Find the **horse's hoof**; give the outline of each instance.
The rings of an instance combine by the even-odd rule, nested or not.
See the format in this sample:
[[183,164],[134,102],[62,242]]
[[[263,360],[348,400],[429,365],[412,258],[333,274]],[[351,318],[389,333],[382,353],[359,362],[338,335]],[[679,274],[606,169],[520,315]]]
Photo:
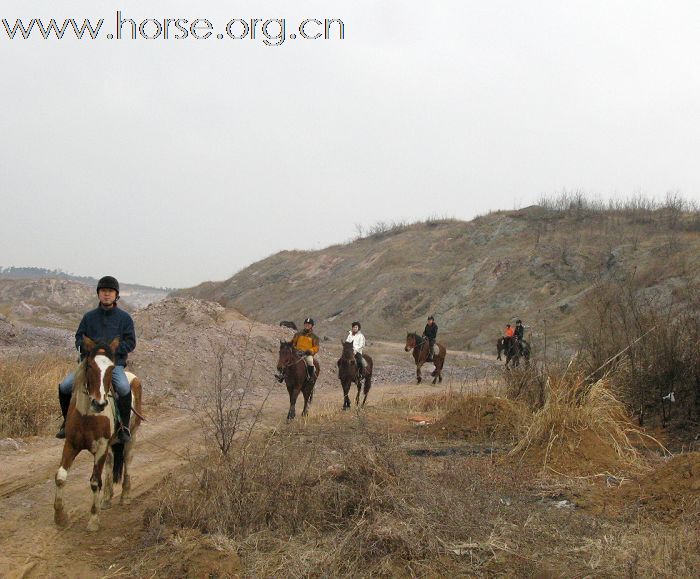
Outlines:
[[417,380],[417,384],[420,384],[421,382],[421,378],[418,378]]
[[99,521],[95,520],[91,518],[88,522],[87,527],[87,531],[91,532],[95,532],[99,530]]
[[106,500],[103,500],[101,503],[101,509],[110,509],[112,506],[112,500],[110,499]]
[[133,502],[132,501],[131,497],[122,495],[120,499],[120,505],[128,506],[129,505]]
[[67,527],[69,519],[65,511],[61,510],[62,511],[55,511],[54,516],[54,521],[57,526],[62,527]]

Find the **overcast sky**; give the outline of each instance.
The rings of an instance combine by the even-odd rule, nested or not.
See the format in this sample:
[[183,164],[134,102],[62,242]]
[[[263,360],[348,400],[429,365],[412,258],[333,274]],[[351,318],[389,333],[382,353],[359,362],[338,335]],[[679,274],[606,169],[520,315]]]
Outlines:
[[[110,273],[123,281],[173,287],[226,278],[248,264],[282,249],[316,249],[352,238],[356,223],[422,219],[435,214],[467,219],[490,210],[523,207],[564,189],[580,189],[604,198],[642,193],[659,199],[672,190],[700,201],[700,3],[693,1],[503,1],[327,0],[206,2],[110,0],[1,1],[0,16],[13,25],[16,18],[105,18],[101,39],[9,40],[0,22],[0,216],[0,265],[49,267],[97,277]],[[341,18],[345,25],[345,40],[286,40],[281,46],[266,46],[259,31],[257,40],[216,39],[231,18],[285,18],[288,38],[305,18]],[[211,39],[108,40],[117,10],[134,20],[207,18],[214,25]]]

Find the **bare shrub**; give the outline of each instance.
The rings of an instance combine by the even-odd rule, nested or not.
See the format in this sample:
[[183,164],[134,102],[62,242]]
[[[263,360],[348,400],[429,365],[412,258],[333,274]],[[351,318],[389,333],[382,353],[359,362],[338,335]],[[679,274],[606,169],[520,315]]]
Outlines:
[[0,437],[20,437],[37,435],[54,426],[51,419],[59,416],[58,395],[58,384],[74,368],[74,364],[65,358],[52,355],[44,355],[3,361],[0,365]]
[[532,411],[536,411],[544,406],[547,379],[547,375],[541,365],[535,363],[528,365],[522,365],[505,371],[503,375],[506,388],[505,395],[509,399],[522,402]]
[[197,422],[202,426],[205,437],[213,438],[216,446],[223,456],[228,455],[236,435],[242,431],[250,435],[271,392],[269,388],[263,395],[262,400],[255,400],[256,393],[252,381],[252,373],[256,360],[256,355],[250,353],[249,348],[253,324],[239,341],[230,330],[222,339],[209,341],[213,360],[208,366],[209,371],[203,375],[196,389],[191,393],[193,397],[184,403],[185,408],[191,411]]
[[[642,425],[648,415],[661,417],[664,425],[672,415],[685,420],[700,421],[700,311],[698,298],[691,296],[680,305],[668,304],[662,307],[651,300],[643,298],[634,284],[634,280],[601,284],[588,300],[595,317],[580,324],[579,340],[580,358],[584,370],[594,378],[602,376],[604,372],[610,372],[622,399],[634,412]],[[625,352],[606,367],[602,366],[621,352]]]

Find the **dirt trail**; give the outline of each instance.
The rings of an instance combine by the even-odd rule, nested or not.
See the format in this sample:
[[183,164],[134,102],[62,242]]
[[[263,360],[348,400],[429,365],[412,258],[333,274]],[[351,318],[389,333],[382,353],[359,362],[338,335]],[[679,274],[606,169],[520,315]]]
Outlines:
[[[146,413],[152,420],[141,425],[132,468],[132,504],[126,508],[118,506],[119,485],[115,489],[115,507],[102,511],[100,532],[90,534],[85,529],[91,502],[89,486],[92,458],[88,452],[80,454],[69,474],[64,499],[70,521],[66,529],[58,529],[53,522],[54,475],[60,459],[62,441],[42,437],[31,442],[26,453],[0,453],[0,577],[16,578],[33,577],[123,577],[130,547],[140,543],[143,513],[149,494],[166,477],[175,473],[187,462],[185,458],[188,449],[196,450],[201,440],[199,431],[193,427],[188,415],[172,410],[164,411],[146,407]],[[373,388],[367,404],[372,405],[385,397],[408,396],[437,391],[436,387],[428,385],[381,384]],[[285,389],[281,387],[274,391],[264,411],[264,422],[284,424],[288,403]],[[312,410],[343,403],[340,390],[326,387],[317,391]]]

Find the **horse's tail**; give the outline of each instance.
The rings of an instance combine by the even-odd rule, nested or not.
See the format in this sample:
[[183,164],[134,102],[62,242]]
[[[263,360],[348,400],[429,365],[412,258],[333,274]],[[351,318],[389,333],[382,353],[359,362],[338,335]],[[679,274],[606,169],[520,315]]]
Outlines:
[[123,472],[124,464],[124,443],[117,443],[112,446],[113,460],[113,480],[115,484],[121,482]]

